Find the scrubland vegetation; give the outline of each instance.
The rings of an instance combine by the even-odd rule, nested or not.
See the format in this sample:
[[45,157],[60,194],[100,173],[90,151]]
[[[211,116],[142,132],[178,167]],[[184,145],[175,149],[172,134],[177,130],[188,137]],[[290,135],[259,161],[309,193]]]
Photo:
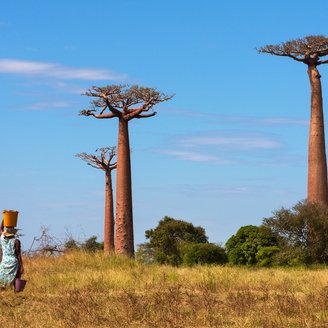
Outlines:
[[223,266],[208,266],[176,267],[161,265],[144,265],[125,257],[112,255],[106,256],[101,252],[72,251],[56,257],[37,257],[25,258],[26,278],[29,282],[22,293],[14,293],[12,289],[1,292],[0,305],[0,319],[8,327],[150,327],[263,327],[267,328],[280,327],[307,327],[316,328],[328,326],[328,269],[324,267],[308,269],[300,268],[255,268]]

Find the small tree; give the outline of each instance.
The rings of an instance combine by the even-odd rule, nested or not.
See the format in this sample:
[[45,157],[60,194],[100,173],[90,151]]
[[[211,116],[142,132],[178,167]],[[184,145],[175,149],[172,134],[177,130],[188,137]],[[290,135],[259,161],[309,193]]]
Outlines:
[[323,104],[322,98],[321,77],[317,67],[320,65],[328,63],[328,59],[322,59],[328,55],[328,38],[318,34],[318,36],[307,36],[303,38],[290,41],[276,45],[269,45],[262,47],[258,50],[261,53],[266,53],[278,56],[282,56],[291,58],[296,61],[306,64],[308,68],[308,74],[310,82],[311,92],[311,111],[309,139],[308,158],[308,202],[317,202],[323,205],[328,205],[327,167],[326,160],[324,125]]
[[258,263],[258,254],[263,248],[277,245],[277,240],[274,234],[267,227],[248,225],[249,226],[244,226],[239,229],[236,234],[229,238],[226,244],[226,250],[228,257],[230,263],[241,265],[254,265]]
[[[182,263],[182,259],[181,248],[188,243],[207,243],[208,239],[205,234],[205,230],[201,227],[196,227],[191,223],[181,220],[176,220],[166,216],[160,221],[155,229],[150,229],[145,232],[146,239],[149,239],[149,243],[146,243],[147,247],[154,251],[154,258],[157,263],[165,264],[178,265]],[[144,243],[142,247],[146,247]]]
[[218,245],[211,243],[189,243],[182,247],[182,252],[183,264],[190,266],[197,264],[223,264],[227,262],[227,256],[224,249]]
[[99,251],[104,249],[104,243],[100,242],[97,242],[97,237],[95,236],[91,236],[91,237],[84,241],[81,246],[81,249],[88,252],[94,252]]
[[64,250],[67,251],[75,251],[79,250],[80,247],[78,243],[75,239],[71,238],[70,238],[65,242],[64,246]]
[[85,95],[96,99],[91,102],[92,109],[80,111],[80,115],[88,116],[92,116],[98,119],[105,119],[118,118],[119,124],[117,154],[118,158],[117,173],[116,202],[116,228],[115,251],[120,254],[125,254],[130,256],[134,255],[133,217],[132,204],[131,170],[130,155],[130,148],[128,124],[130,120],[148,118],[156,115],[156,112],[151,112],[152,108],[159,103],[169,100],[174,96],[169,96],[162,93],[153,88],[147,88],[136,86],[127,87],[126,85],[109,85],[111,86],[99,87],[94,86],[85,93]]
[[95,168],[103,170],[105,173],[106,178],[105,197],[105,208],[104,231],[104,252],[107,253],[110,251],[114,251],[114,227],[115,223],[114,218],[113,197],[112,182],[111,172],[117,167],[117,163],[112,161],[116,155],[116,147],[107,147],[95,150],[100,154],[97,155],[82,153],[75,155],[88,163],[87,164]]
[[280,262],[286,264],[296,263],[297,264],[328,263],[328,207],[315,203],[310,203],[303,201],[298,203],[290,209],[282,208],[274,212],[272,217],[264,219],[263,224],[274,232],[278,237],[281,254],[279,254]]

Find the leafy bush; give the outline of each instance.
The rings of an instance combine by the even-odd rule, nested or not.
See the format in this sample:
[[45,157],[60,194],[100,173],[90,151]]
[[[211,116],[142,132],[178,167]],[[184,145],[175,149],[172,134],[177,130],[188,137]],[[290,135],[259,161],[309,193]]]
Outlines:
[[182,248],[182,252],[183,264],[190,266],[197,264],[223,264],[227,262],[227,256],[224,249],[216,244],[210,243],[190,243],[192,244],[187,244]]
[[267,246],[265,247],[261,247],[258,251],[256,255],[256,257],[257,265],[260,266],[264,267],[265,266],[271,266],[277,264],[278,264],[276,255],[280,252],[280,248],[277,246]]
[[281,208],[273,213],[273,217],[264,219],[263,224],[274,232],[278,237],[280,249],[282,250],[279,256],[280,260],[280,264],[293,264],[297,263],[302,264],[328,263],[328,207],[312,203],[308,204],[306,201],[299,202],[290,209]]
[[99,250],[103,250],[104,249],[104,245],[103,242],[97,242],[97,237],[95,236],[93,236],[88,239],[81,245],[81,249],[82,249],[89,252],[94,252]]
[[65,242],[64,247],[65,251],[75,251],[79,249],[79,245],[78,245],[77,241],[76,241],[72,238],[69,239],[69,240]]
[[77,242],[75,239],[71,238],[65,242],[64,247],[65,251],[72,251],[81,250],[89,252],[93,252],[104,249],[104,243],[102,242],[97,242],[97,236],[93,236],[87,239],[82,243]]
[[264,259],[264,255],[263,250],[261,255],[258,255],[258,253],[262,248],[273,246],[277,246],[277,240],[275,236],[269,228],[261,226],[260,227],[251,225],[247,225],[249,226],[244,226],[239,229],[236,234],[229,238],[226,244],[226,250],[228,257],[230,263],[240,265],[254,265],[258,263],[257,255],[260,256],[262,262]]
[[155,229],[150,229],[145,232],[146,239],[149,239],[149,243],[144,243],[142,247],[152,251],[154,261],[161,264],[180,265],[182,262],[181,248],[186,244],[191,243],[207,243],[208,241],[205,231],[202,227],[196,227],[191,223],[181,220],[176,220],[166,216],[160,221]]

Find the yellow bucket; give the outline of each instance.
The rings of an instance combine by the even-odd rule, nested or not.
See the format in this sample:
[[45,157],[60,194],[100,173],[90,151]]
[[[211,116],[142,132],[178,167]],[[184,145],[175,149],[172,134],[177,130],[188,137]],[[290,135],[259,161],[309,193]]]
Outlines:
[[18,215],[18,211],[9,210],[9,211],[4,210],[3,213],[3,225],[6,226],[16,227],[17,225]]

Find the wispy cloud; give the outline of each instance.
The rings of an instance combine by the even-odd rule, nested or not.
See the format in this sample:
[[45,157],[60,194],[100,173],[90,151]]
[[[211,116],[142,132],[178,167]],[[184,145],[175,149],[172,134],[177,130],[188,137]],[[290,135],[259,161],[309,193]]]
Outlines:
[[280,142],[266,137],[260,136],[244,135],[246,136],[236,136],[230,135],[232,136],[204,136],[186,137],[180,140],[181,144],[197,146],[196,145],[209,145],[225,146],[243,149],[272,149],[279,148],[282,146]]
[[196,134],[182,136],[176,135],[167,140],[167,144],[159,149],[153,151],[170,156],[178,160],[208,163],[220,165],[225,165],[259,163],[263,165],[270,159],[275,158],[280,151],[284,154],[287,145],[281,141],[279,137],[274,134],[253,131],[227,130],[220,130],[216,131],[203,131]]
[[60,65],[60,64],[21,60],[11,59],[0,59],[0,73],[9,74],[14,74],[35,76],[39,76],[50,77],[60,79],[92,80],[124,80],[127,78],[126,74],[120,74],[114,73],[108,70],[102,69],[77,68]]
[[229,125],[230,124],[235,125],[239,124],[245,126],[247,125],[252,126],[306,126],[309,124],[309,120],[304,118],[290,117],[273,117],[275,116],[264,117],[233,115],[225,115],[213,113],[205,112],[200,112],[189,110],[183,110],[175,109],[170,112],[170,115],[181,116],[184,120],[186,117],[198,119],[202,119],[209,122],[211,124]]
[[71,102],[63,101],[55,101],[53,102],[41,102],[35,103],[25,106],[26,109],[32,110],[36,110],[53,109],[68,108],[72,107],[72,103]]
[[249,182],[242,184],[235,185],[217,184],[187,184],[179,186],[177,191],[182,194],[188,197],[195,197],[217,198],[218,196],[222,196],[237,195],[242,196],[259,195],[263,195],[270,188],[270,193],[275,194],[285,194],[291,191],[284,188],[276,188],[269,187],[270,182],[266,181],[262,181],[262,183],[257,183]]
[[232,164],[236,163],[235,161],[231,160],[220,159],[220,158],[214,155],[204,154],[199,152],[193,151],[189,151],[162,149],[160,149],[155,152],[157,152],[163,154],[172,156],[176,158],[176,159],[189,161],[198,162],[210,162],[218,164]]

